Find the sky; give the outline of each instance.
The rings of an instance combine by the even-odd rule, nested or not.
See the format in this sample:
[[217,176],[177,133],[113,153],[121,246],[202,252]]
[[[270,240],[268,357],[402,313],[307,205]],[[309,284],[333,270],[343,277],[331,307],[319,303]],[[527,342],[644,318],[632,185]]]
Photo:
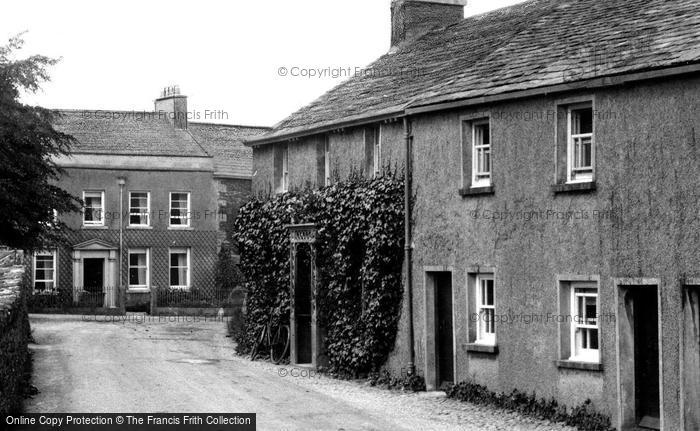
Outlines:
[[[19,59],[35,53],[62,59],[50,69],[51,80],[38,93],[23,95],[23,102],[53,108],[153,111],[153,102],[163,87],[177,84],[188,99],[188,109],[196,121],[251,125],[272,126],[347,78],[327,76],[299,76],[317,70],[362,68],[388,51],[390,40],[390,0],[236,0],[232,1],[128,0],[105,2],[90,0],[25,0],[5,2],[0,19],[0,45],[12,36],[24,31],[25,47],[16,54]],[[471,15],[517,3],[523,0],[470,0],[464,14]]]

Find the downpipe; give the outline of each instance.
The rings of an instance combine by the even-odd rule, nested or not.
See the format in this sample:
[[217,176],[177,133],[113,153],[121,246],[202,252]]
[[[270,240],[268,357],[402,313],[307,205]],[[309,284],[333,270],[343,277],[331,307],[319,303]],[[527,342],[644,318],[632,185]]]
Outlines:
[[415,375],[415,359],[414,336],[413,307],[412,266],[412,229],[411,222],[412,218],[411,205],[411,201],[412,157],[412,148],[411,125],[408,115],[403,118],[405,154],[404,202],[405,224],[405,258],[406,271],[405,275],[408,319],[409,355],[408,369],[407,371],[409,376]]

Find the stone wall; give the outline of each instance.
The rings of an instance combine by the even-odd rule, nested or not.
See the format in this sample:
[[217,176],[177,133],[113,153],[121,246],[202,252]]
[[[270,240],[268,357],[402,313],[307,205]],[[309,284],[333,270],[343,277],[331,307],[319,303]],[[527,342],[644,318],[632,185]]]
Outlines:
[[30,332],[24,292],[24,266],[7,266],[0,268],[0,417],[7,415],[21,412],[24,397],[28,384],[30,365],[30,357],[28,347]]

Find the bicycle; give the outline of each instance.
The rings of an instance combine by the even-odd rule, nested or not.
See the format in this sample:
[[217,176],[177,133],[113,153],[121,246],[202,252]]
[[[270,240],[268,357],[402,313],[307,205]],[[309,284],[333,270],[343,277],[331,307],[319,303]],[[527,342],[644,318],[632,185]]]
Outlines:
[[284,359],[289,351],[290,341],[290,330],[289,325],[274,325],[272,317],[270,317],[269,321],[260,328],[259,335],[255,344],[251,352],[251,361],[256,360],[261,352],[265,350],[269,347],[270,359],[275,364],[280,364]]

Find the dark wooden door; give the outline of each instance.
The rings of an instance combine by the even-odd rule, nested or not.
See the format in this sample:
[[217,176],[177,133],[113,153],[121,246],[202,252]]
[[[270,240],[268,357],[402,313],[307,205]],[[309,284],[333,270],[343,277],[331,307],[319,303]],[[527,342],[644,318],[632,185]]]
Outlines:
[[99,293],[103,292],[104,284],[104,258],[87,258],[83,260],[83,289],[88,292],[95,293]]
[[453,311],[451,273],[437,273],[435,276],[436,302],[437,337],[437,367],[438,385],[442,386],[447,383],[454,383],[454,334],[452,313]]
[[312,315],[311,256],[308,244],[300,244],[297,249],[296,258],[296,268],[295,295],[294,302],[295,306],[296,346],[292,346],[296,351],[298,364],[307,364],[312,363]]
[[639,288],[634,297],[634,331],[635,353],[635,387],[637,420],[640,426],[652,429],[659,429],[660,407],[659,364],[658,300],[656,288]]

